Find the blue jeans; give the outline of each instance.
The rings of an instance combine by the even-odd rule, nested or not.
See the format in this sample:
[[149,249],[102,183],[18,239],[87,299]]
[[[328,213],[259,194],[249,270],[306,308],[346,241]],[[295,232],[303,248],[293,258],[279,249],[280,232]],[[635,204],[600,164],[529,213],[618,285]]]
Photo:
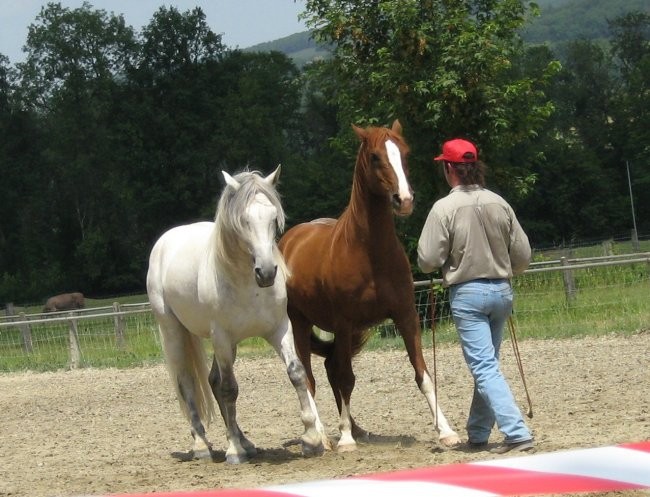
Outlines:
[[474,379],[474,391],[467,424],[468,439],[472,442],[487,442],[495,422],[499,430],[504,434],[506,443],[513,443],[533,439],[531,434],[525,423],[507,382],[500,369],[499,352],[506,322],[512,311],[513,293],[509,280],[501,280],[478,279],[455,285],[450,288],[450,302],[452,314],[459,336],[465,360]]

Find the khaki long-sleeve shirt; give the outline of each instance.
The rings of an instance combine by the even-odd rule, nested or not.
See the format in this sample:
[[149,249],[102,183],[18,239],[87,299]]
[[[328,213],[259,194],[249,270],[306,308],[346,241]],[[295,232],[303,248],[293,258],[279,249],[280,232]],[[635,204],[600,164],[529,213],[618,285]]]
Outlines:
[[512,208],[501,196],[477,185],[463,185],[453,188],[449,194],[434,204],[427,218],[418,243],[418,265],[423,272],[428,273],[442,267],[443,286],[447,287],[451,285],[482,278],[497,279],[503,278],[508,279],[523,272],[530,264],[531,250],[527,236],[520,225]]

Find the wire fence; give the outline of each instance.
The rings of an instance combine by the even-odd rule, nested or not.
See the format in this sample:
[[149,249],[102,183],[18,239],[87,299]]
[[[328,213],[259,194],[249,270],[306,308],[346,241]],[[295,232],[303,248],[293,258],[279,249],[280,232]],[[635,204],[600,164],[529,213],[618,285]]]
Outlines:
[[121,367],[158,362],[161,358],[161,344],[148,301],[140,304],[122,305],[116,303],[111,307],[104,307],[71,311],[30,314],[21,313],[16,316],[7,316],[0,318],[0,372],[24,369],[48,370],[86,366],[107,367]]
[[[515,319],[520,337],[559,338],[590,334],[643,332],[650,328],[650,253],[576,258],[563,257],[534,263],[524,274],[513,279],[515,294]],[[0,371],[31,370],[47,370],[82,367],[128,367],[162,361],[161,345],[156,325],[148,302],[138,304],[122,305],[116,303],[112,306],[44,314],[40,313],[0,316]],[[417,310],[425,337],[436,332],[436,339],[451,340],[455,338],[455,330],[450,317],[448,294],[438,279],[414,282]],[[390,320],[376,327],[374,336],[379,340],[400,335]]]

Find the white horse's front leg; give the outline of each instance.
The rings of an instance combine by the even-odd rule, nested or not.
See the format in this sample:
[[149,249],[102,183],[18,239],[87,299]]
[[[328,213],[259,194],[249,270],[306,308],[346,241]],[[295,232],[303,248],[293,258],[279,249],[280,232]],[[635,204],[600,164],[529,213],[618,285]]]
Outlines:
[[321,455],[325,448],[331,449],[331,443],[325,432],[325,429],[319,417],[315,402],[307,386],[307,377],[305,369],[298,357],[295,348],[291,323],[287,317],[280,329],[278,344],[270,341],[286,365],[289,378],[297,393],[301,409],[301,417],[305,430],[301,438],[303,456]]
[[210,375],[210,383],[214,394],[218,402],[219,407],[226,426],[228,446],[226,453],[226,463],[237,464],[246,462],[257,453],[255,445],[246,438],[238,425],[236,417],[236,403],[238,395],[238,385],[233,371],[234,351],[230,356],[221,351],[218,359],[215,353],[215,358]]
[[441,444],[447,447],[452,447],[460,443],[460,439],[457,433],[452,429],[439,406],[435,395],[433,383],[428,373],[425,371],[420,389],[427,401],[430,409],[434,417],[434,422],[439,433],[439,439]]
[[226,453],[226,462],[233,464],[238,464],[246,462],[257,453],[255,447],[243,434],[237,422],[236,415],[236,400],[238,396],[238,385],[232,371],[223,371],[224,375],[221,385],[221,395],[224,399],[225,415],[224,419],[226,423],[228,446]]

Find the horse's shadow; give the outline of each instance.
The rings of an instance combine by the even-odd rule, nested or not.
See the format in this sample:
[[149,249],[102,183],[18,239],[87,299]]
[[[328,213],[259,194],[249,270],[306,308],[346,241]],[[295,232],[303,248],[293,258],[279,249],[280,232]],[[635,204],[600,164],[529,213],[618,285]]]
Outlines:
[[[361,444],[376,445],[389,444],[396,445],[402,448],[409,448],[419,443],[420,443],[415,437],[407,435],[395,435],[389,436],[370,433],[365,437],[356,440]],[[451,447],[447,447],[435,443],[429,450],[434,453],[442,453],[447,452],[450,450],[463,450],[463,446],[461,444]]]
[[394,444],[398,444],[402,447],[412,447],[417,441],[414,437],[407,435],[384,435],[373,433],[368,433],[367,435],[357,438],[357,442],[361,444],[375,445]]
[[[263,448],[258,447],[256,456],[251,457],[250,462],[256,463],[279,464],[293,460],[300,459],[303,457],[300,453],[293,452],[285,447]],[[185,452],[176,451],[171,453],[172,457],[180,462],[187,462],[201,460],[206,461],[210,461],[214,463],[225,463],[226,459],[225,451],[212,449],[209,456],[197,457],[192,450]]]
[[[289,447],[300,445],[300,439],[291,439],[283,443],[281,447],[263,448],[258,447],[256,455],[251,458],[249,462],[260,463],[264,463],[272,465],[285,463],[293,460],[302,459],[303,457],[300,451],[290,450]],[[409,448],[418,442],[414,437],[406,435],[384,435],[369,433],[366,435],[357,439],[358,445],[374,445],[397,444],[401,447]],[[171,456],[181,462],[188,462],[198,460],[210,460],[215,463],[224,463],[226,459],[224,450],[216,450],[212,449],[209,457],[196,457],[192,450],[185,452],[172,452]],[[330,436],[331,441],[335,446],[338,441],[338,437]]]
[[[355,437],[356,442],[360,445],[371,445],[394,444],[398,444],[402,447],[412,447],[417,441],[414,437],[407,435],[382,435],[368,432],[363,435]],[[292,439],[282,444],[285,448],[291,445],[300,445],[300,439]],[[329,435],[330,440],[334,446],[338,443],[340,436],[338,435]]]

